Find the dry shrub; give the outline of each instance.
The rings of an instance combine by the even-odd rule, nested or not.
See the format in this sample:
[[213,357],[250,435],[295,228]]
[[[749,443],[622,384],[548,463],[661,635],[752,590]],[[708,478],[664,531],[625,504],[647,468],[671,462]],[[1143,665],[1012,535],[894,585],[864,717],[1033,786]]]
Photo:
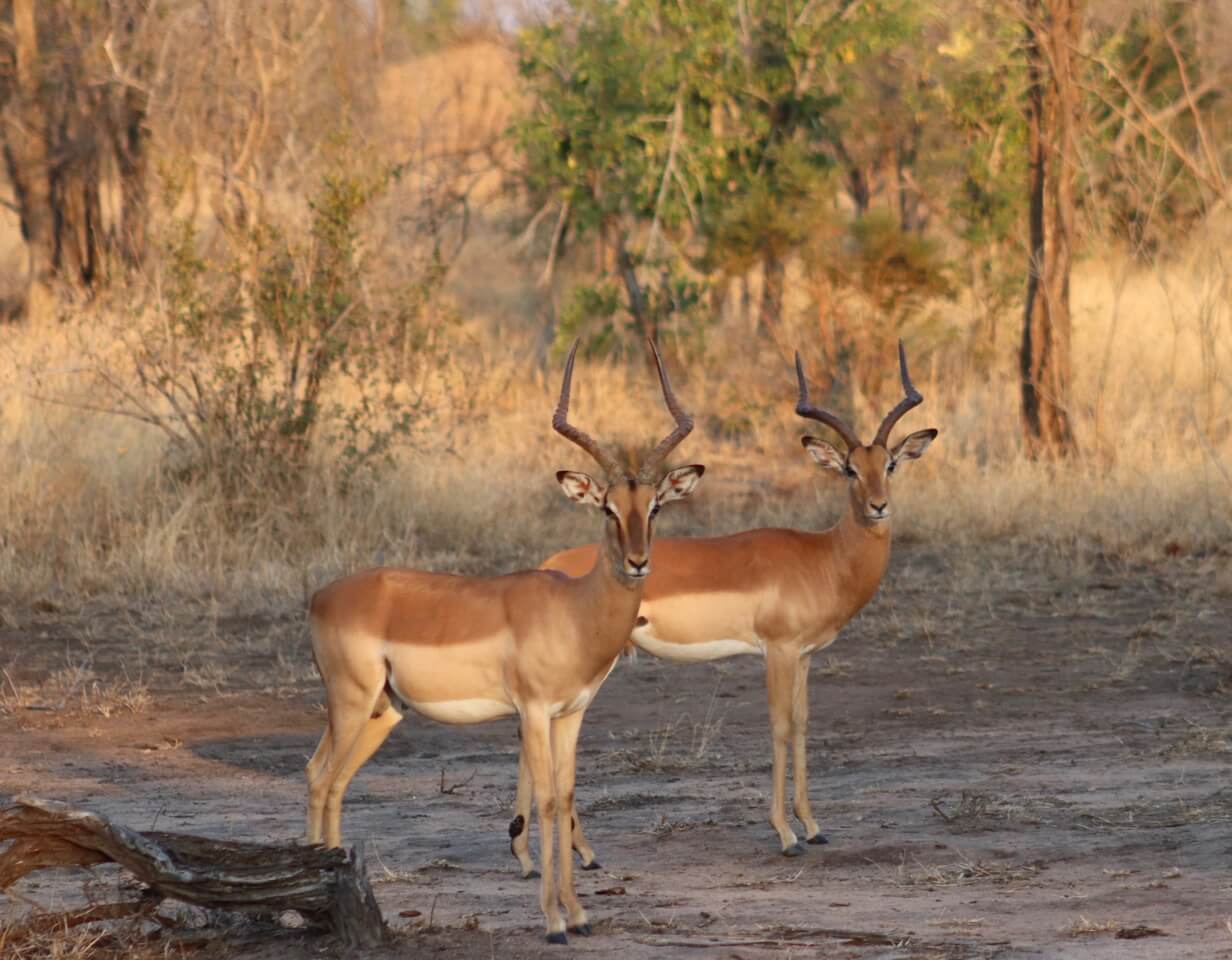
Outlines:
[[[444,363],[466,398],[444,395],[420,449],[407,453],[375,484],[346,493],[333,449],[318,445],[300,497],[260,499],[239,526],[222,522],[229,505],[207,485],[170,486],[159,476],[164,447],[154,430],[35,399],[73,393],[83,352],[106,350],[86,324],[41,334],[16,333],[0,355],[4,367],[0,443],[8,469],[0,477],[0,576],[15,595],[58,589],[101,591],[261,592],[297,602],[305,588],[343,570],[374,562],[415,564],[450,570],[494,572],[534,564],[555,550],[596,536],[593,518],[560,500],[551,478],[557,468],[586,465],[549,431],[559,371],[543,368],[534,336],[490,338],[478,318],[462,325]],[[1019,432],[1014,357],[1007,353],[992,380],[959,369],[945,350],[912,345],[914,378],[927,400],[904,427],[939,426],[941,440],[896,484],[896,536],[962,552],[1003,543],[1060,558],[1096,555],[1126,563],[1207,554],[1224,564],[1232,530],[1229,283],[1198,252],[1170,267],[1143,271],[1108,260],[1086,264],[1076,273],[1075,417],[1080,454],[1059,465],[1026,458]],[[797,436],[810,427],[795,419],[789,359],[770,343],[757,346],[719,330],[704,356],[676,368],[679,391],[702,424],[680,455],[710,465],[704,497],[669,520],[662,532],[719,532],[764,522],[821,529],[845,507],[839,483],[820,476],[799,451]],[[575,415],[600,437],[637,449],[660,430],[666,417],[646,369],[587,361],[576,376]],[[856,429],[868,435],[894,396],[855,397]]]

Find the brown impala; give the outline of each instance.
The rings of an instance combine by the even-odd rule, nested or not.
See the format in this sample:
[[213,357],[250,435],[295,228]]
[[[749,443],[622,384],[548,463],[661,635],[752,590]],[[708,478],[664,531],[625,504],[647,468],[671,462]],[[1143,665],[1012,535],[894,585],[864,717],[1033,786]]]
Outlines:
[[[616,661],[634,625],[649,569],[652,519],[662,505],[691,495],[705,468],[695,464],[662,473],[664,459],[691,431],[694,421],[680,408],[657,350],[652,346],[665,402],[676,422],[675,429],[654,448],[634,475],[596,441],[566,421],[576,343],[567,360],[553,428],[591,455],[605,471],[604,483],[582,473],[561,470],[556,476],[568,499],[601,509],[605,518],[601,553],[591,550],[591,562],[573,576],[543,569],[490,577],[469,577],[392,568],[371,569],[333,582],[315,594],[310,607],[314,657],[326,689],[328,725],[308,765],[307,841],[341,845],[341,802],[349,781],[384,741],[408,708],[443,723],[473,723],[518,713],[525,769],[534,787],[543,842],[541,900],[550,943],[565,943],[565,925],[557,901],[564,905],[570,931],[589,935],[590,927],[574,890],[570,850],[577,738],[584,713]],[[559,888],[553,870],[553,817],[560,826]]]
[[[871,444],[864,446],[843,419],[811,404],[799,353],[795,360],[800,394],[795,412],[833,428],[846,444],[845,453],[811,435],[801,437],[803,446],[818,464],[847,478],[849,508],[836,526],[818,533],[786,529],[757,529],[715,538],[666,538],[654,544],[654,572],[647,583],[632,642],[649,653],[672,660],[704,661],[740,654],[757,654],[765,657],[773,755],[773,785],[769,817],[786,856],[798,856],[804,849],[788,823],[785,810],[787,750],[791,743],[794,768],[794,810],[809,843],[826,843],[810,810],[806,762],[808,671],[811,654],[831,644],[842,627],[868,602],[879,586],[890,556],[890,478],[903,462],[919,458],[937,434],[936,428],[914,432],[890,447],[890,434],[898,419],[923,400],[910,381],[902,342],[898,354],[905,396],[883,420]],[[595,562],[595,545],[562,551],[542,566],[577,575]],[[525,765],[520,771],[516,825],[524,825],[530,802]],[[534,868],[528,852],[528,831],[519,830],[512,845],[526,875]],[[574,843],[585,867],[595,859],[573,814]]]

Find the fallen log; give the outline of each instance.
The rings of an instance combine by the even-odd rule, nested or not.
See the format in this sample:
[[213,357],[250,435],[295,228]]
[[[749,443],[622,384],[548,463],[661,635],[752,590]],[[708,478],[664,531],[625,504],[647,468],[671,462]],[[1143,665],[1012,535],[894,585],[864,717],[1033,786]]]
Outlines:
[[171,898],[202,907],[263,914],[295,910],[308,921],[326,927],[350,947],[374,948],[384,942],[388,932],[366,876],[362,847],[348,851],[295,844],[269,844],[216,840],[188,834],[135,831],[97,814],[50,801],[19,797],[12,806],[0,810],[0,843],[12,841],[0,854],[0,891],[33,871],[47,867],[88,866],[111,861],[125,868],[160,898]]

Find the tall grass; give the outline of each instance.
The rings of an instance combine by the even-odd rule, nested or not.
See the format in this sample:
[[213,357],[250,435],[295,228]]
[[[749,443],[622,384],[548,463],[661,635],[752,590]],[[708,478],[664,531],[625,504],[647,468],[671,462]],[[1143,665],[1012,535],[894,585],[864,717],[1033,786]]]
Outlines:
[[[308,489],[299,501],[255,503],[239,527],[209,484],[177,482],[164,468],[161,436],[146,425],[81,408],[106,402],[84,388],[83,371],[107,353],[106,325],[88,316],[48,332],[8,329],[0,357],[0,587],[10,599],[55,594],[210,594],[281,606],[342,570],[373,563],[411,564],[446,570],[495,572],[534,564],[554,550],[595,536],[598,520],[560,498],[551,474],[560,467],[592,467],[549,429],[559,375],[532,334],[491,336],[495,321],[478,315],[460,335],[453,361],[473,398],[469,405],[439,412],[427,444],[408,451],[374,484],[343,495],[329,451],[319,451]],[[1075,274],[1074,419],[1080,454],[1057,465],[1026,458],[1020,436],[1012,317],[992,374],[967,368],[960,343],[912,344],[915,380],[927,399],[899,428],[939,427],[940,440],[896,482],[896,535],[969,553],[1004,543],[1065,558],[1098,556],[1133,562],[1183,555],[1209,555],[1226,565],[1232,534],[1232,270],[1212,232],[1166,266],[1149,270],[1108,256],[1088,259]],[[703,356],[674,364],[679,393],[698,416],[699,428],[677,455],[710,465],[702,497],[669,520],[664,532],[715,533],[763,523],[818,529],[832,521],[844,505],[841,484],[821,475],[800,450],[797,436],[809,427],[793,416],[794,386],[785,348],[718,328]],[[575,376],[575,417],[599,436],[635,449],[656,439],[669,424],[648,369],[584,361]],[[856,399],[857,430],[868,436],[894,395]],[[808,357],[807,322],[793,333]]]

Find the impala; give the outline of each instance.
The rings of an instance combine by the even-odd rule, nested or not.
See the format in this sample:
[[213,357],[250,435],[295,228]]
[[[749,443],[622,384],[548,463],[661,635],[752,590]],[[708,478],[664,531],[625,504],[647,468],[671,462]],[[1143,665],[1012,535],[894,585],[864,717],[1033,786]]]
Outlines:
[[[918,430],[891,447],[889,435],[901,416],[924,400],[910,381],[902,342],[898,358],[905,397],[884,417],[871,444],[864,445],[841,417],[812,405],[799,353],[795,356],[799,391],[796,413],[831,427],[843,440],[845,452],[809,434],[801,438],[804,448],[822,468],[839,474],[847,480],[848,508],[836,526],[818,533],[788,529],[757,529],[715,538],[666,538],[655,543],[652,557],[655,572],[648,581],[631,641],[657,657],[683,661],[705,661],[743,653],[765,657],[773,758],[770,822],[778,834],[783,855],[796,856],[804,851],[785,814],[785,792],[788,743],[793,753],[794,811],[810,844],[826,843],[810,808],[807,775],[808,672],[811,654],[830,645],[838,633],[876,592],[890,559],[890,478],[901,464],[920,457],[937,434],[937,429]],[[562,551],[542,566],[577,574],[594,562],[595,545]],[[520,769],[516,825],[524,824],[530,801],[524,768]],[[573,813],[574,846],[585,865],[595,858]],[[525,875],[532,866],[524,831],[513,842]]]
[[[658,352],[651,343],[663,396],[676,425],[633,474],[597,442],[567,421],[576,342],[566,362],[559,401],[552,423],[555,430],[587,452],[604,470],[606,483],[574,471],[560,471],[556,477],[569,500],[600,509],[605,515],[603,541],[588,567],[574,575],[537,570],[490,577],[469,577],[394,568],[370,569],[333,582],[312,596],[310,611],[314,657],[326,690],[327,727],[308,765],[307,841],[341,845],[341,803],[349,781],[384,741],[408,708],[443,723],[464,725],[518,713],[524,767],[534,787],[542,839],[541,903],[550,943],[567,942],[558,902],[565,906],[570,931],[585,935],[592,931],[574,890],[570,852],[577,738],[584,713],[616,661],[633,627],[649,568],[652,521],[660,506],[691,494],[705,469],[697,464],[662,473],[660,465],[692,429],[693,421],[679,406]],[[560,823],[559,887],[553,878],[553,818]]]

